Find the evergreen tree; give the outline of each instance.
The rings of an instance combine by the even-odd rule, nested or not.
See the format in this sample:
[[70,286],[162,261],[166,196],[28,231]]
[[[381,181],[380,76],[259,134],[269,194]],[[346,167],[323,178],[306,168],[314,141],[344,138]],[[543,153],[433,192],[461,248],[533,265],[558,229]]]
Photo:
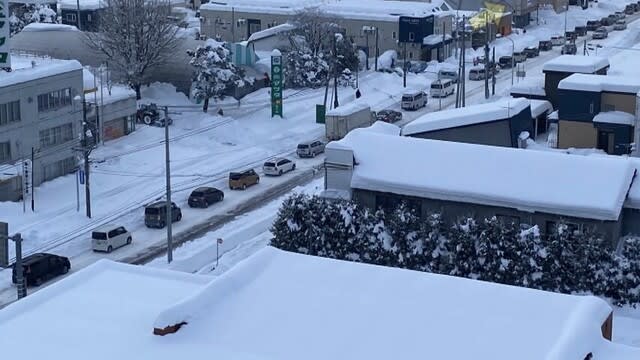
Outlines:
[[409,207],[405,202],[401,202],[397,208],[390,215],[388,221],[388,230],[392,239],[391,250],[395,257],[394,261],[398,267],[417,270],[421,257],[420,255],[423,251],[423,244],[420,235],[421,221],[416,210]]
[[228,47],[227,43],[209,42],[204,46],[200,46],[193,51],[188,51],[187,54],[191,57],[190,64],[194,69],[192,89],[192,96],[198,101],[203,101],[203,112],[208,112],[209,98],[219,99],[223,98],[237,87],[244,87],[244,70],[234,65],[231,60],[231,53]]
[[322,53],[314,55],[308,47],[293,49],[285,54],[284,65],[284,85],[288,88],[317,88],[325,85],[329,70],[329,66]]
[[448,274],[452,271],[450,249],[449,250],[450,243],[448,238],[442,232],[443,226],[441,214],[431,214],[421,223],[420,236],[422,240],[422,250],[424,262],[422,266],[422,271],[444,274]]
[[466,218],[460,220],[452,226],[449,232],[450,249],[452,268],[449,274],[461,277],[476,278],[480,275],[476,272],[479,267],[476,249],[477,224],[473,218]]
[[510,270],[510,266],[513,261],[518,259],[509,259],[505,258],[504,250],[513,239],[504,239],[503,224],[498,221],[496,217],[492,217],[483,221],[479,227],[479,235],[476,244],[477,268],[472,271],[479,275],[479,279],[494,282],[505,283],[505,274]]
[[336,70],[338,74],[344,74],[346,69],[348,75],[357,70],[359,65],[358,51],[351,38],[345,36],[341,33],[335,33],[335,61]]
[[22,31],[24,27],[32,23],[57,23],[57,15],[55,11],[51,9],[49,5],[45,4],[26,4],[18,11],[13,12],[9,18],[10,32],[12,36]]
[[547,250],[541,238],[538,226],[534,226],[519,232],[515,240],[516,248],[515,256],[520,260],[513,263],[513,270],[514,284],[520,286],[541,289],[546,279],[542,279],[547,275],[543,271],[543,266],[547,261]]

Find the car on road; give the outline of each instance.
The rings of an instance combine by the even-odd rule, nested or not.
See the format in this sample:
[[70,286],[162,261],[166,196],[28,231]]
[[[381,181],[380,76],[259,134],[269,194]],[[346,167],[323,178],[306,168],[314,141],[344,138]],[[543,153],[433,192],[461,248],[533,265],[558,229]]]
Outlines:
[[565,41],[565,39],[563,36],[557,35],[556,36],[552,36],[551,39],[552,46],[560,46],[564,45]]
[[531,46],[524,49],[524,52],[528,58],[531,58],[539,56],[540,50],[541,49],[537,46]]
[[128,245],[132,243],[132,235],[125,227],[113,224],[107,224],[99,227],[93,230],[91,235],[92,239],[92,250],[110,253],[115,249]]
[[515,62],[512,57],[513,56],[501,56],[498,62],[501,68],[510,68],[514,66]]
[[484,80],[486,77],[485,70],[485,66],[480,66],[482,67],[475,67],[470,69],[469,74],[469,80],[475,81]]
[[424,72],[427,68],[428,67],[428,63],[424,61],[413,61],[409,63],[408,71],[415,74]]
[[431,83],[430,88],[430,96],[439,98],[448,96],[454,94],[455,90],[454,84],[452,80],[448,79],[439,79]]
[[527,57],[526,53],[523,52],[525,51],[517,51],[513,53],[513,59],[515,63],[521,63],[526,61]]
[[616,15],[618,19],[624,19],[626,18],[626,14],[622,11],[618,11],[614,13],[616,14],[614,15]]
[[193,208],[206,208],[210,205],[222,201],[224,198],[224,193],[223,191],[213,187],[199,187],[192,191],[188,198],[188,205]]
[[401,109],[406,110],[416,110],[426,106],[428,102],[428,98],[427,94],[423,91],[419,90],[414,90],[412,91],[408,91],[403,94],[401,100]]
[[602,20],[591,20],[587,21],[586,27],[588,31],[594,31],[598,29],[599,27],[603,25],[601,21]]
[[574,31],[566,31],[565,33],[565,37],[566,41],[575,41],[577,38],[577,33]]
[[309,157],[314,157],[319,154],[324,152],[325,144],[318,140],[314,140],[316,141],[305,142],[298,144],[296,152],[300,158]]
[[229,177],[229,188],[233,190],[238,189],[246,190],[246,188],[259,183],[260,179],[259,175],[253,169],[250,169],[239,172],[230,172]]
[[457,70],[449,69],[440,69],[438,73],[438,78],[441,79],[449,79],[456,83],[458,82],[459,76]]
[[540,51],[548,51],[552,50],[553,46],[552,42],[549,40],[541,40],[543,41],[539,41],[539,43],[538,47]]
[[574,30],[577,36],[583,36],[587,35],[587,27],[585,26],[576,26]]
[[618,20],[616,16],[615,15],[611,15],[607,17],[604,17],[600,20],[601,24],[601,26],[608,26],[612,25]]
[[627,29],[627,25],[625,20],[617,20],[613,27],[614,32],[615,31],[621,31]]
[[295,162],[289,159],[285,158],[276,158],[263,163],[263,171],[265,175],[278,176],[291,171],[295,170],[296,166]]
[[[22,259],[22,274],[27,286],[40,286],[43,282],[61,275],[67,274],[71,267],[69,259],[65,257],[48,253],[35,253]],[[13,264],[12,269],[12,280],[13,284],[17,284],[17,273],[16,264]]]
[[402,114],[401,112],[389,109],[385,109],[380,111],[376,113],[376,120],[390,123],[394,123],[398,121],[402,120]]
[[571,42],[572,43],[566,43],[563,47],[561,51],[561,54],[574,55],[577,53],[577,48],[576,44]]
[[592,36],[593,39],[604,39],[608,37],[608,32],[606,28],[605,27],[601,27],[594,31],[594,32]]
[[[150,204],[145,207],[145,225],[149,228],[164,228],[166,225],[167,203],[166,201],[159,201],[154,203]],[[182,220],[182,213],[180,208],[173,202],[171,204],[171,223],[176,222]]]
[[632,15],[636,12],[635,7],[636,6],[632,4],[628,4],[625,8],[624,13],[628,15]]

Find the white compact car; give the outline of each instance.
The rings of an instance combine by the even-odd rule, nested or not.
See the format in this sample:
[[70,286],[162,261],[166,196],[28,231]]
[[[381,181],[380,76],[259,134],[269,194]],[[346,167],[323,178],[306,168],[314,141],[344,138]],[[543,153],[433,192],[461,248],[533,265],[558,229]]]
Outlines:
[[108,224],[97,228],[92,231],[92,247],[94,251],[100,251],[110,253],[115,249],[132,243],[132,238],[131,233],[122,226],[112,224]]
[[296,166],[294,162],[286,158],[277,158],[272,160],[265,162],[263,166],[263,172],[267,175],[278,176],[284,173],[295,170]]

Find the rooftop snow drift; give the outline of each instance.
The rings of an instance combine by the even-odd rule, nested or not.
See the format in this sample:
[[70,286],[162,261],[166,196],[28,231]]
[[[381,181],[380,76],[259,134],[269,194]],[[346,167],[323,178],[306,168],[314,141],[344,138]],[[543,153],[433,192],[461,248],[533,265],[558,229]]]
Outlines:
[[73,71],[82,70],[81,64],[76,60],[62,60],[47,58],[34,57],[12,56],[12,72],[0,72],[0,87],[8,86],[20,83],[32,81],[38,79],[57,75]]
[[608,112],[601,112],[593,118],[593,122],[602,123],[616,124],[633,126],[635,122],[635,116],[628,113],[620,111],[610,111]]
[[619,76],[587,74],[573,74],[559,82],[559,89],[601,92],[603,91],[636,94],[640,91],[640,80],[633,76]]
[[543,66],[543,72],[553,71],[556,72],[579,73],[592,74],[610,65],[608,59],[596,56],[566,55],[562,55],[546,62]]

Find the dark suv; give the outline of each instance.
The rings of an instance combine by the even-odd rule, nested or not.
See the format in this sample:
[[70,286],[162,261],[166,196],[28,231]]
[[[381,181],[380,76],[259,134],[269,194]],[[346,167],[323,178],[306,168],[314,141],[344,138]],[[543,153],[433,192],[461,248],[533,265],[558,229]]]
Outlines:
[[587,21],[586,27],[588,31],[594,31],[604,24],[599,20],[589,20],[591,21]]
[[524,49],[524,52],[528,58],[531,58],[539,56],[540,49],[536,46],[532,46]]
[[543,41],[539,41],[539,45],[538,47],[540,51],[548,51],[552,50],[553,46],[552,42],[549,40],[541,40]]
[[[145,225],[150,228],[164,228],[166,225],[166,201],[158,201],[160,202],[153,203],[145,207]],[[171,214],[172,222],[180,221],[182,219],[182,215],[181,210],[176,204],[172,202],[171,205]]]
[[252,169],[241,172],[231,172],[229,175],[229,188],[233,190],[236,189],[241,189],[243,190],[252,185],[258,184],[260,179],[259,175]]
[[[33,285],[35,286],[39,286],[44,282],[52,278],[68,273],[71,267],[69,259],[65,257],[47,253],[37,253],[26,257],[22,260],[23,276],[26,281],[27,286]],[[12,282],[17,285],[16,270],[15,263],[12,267]]]
[[207,208],[211,204],[222,201],[224,198],[224,194],[221,190],[211,187],[200,187],[192,191],[188,199],[188,205],[191,207],[196,207]]

